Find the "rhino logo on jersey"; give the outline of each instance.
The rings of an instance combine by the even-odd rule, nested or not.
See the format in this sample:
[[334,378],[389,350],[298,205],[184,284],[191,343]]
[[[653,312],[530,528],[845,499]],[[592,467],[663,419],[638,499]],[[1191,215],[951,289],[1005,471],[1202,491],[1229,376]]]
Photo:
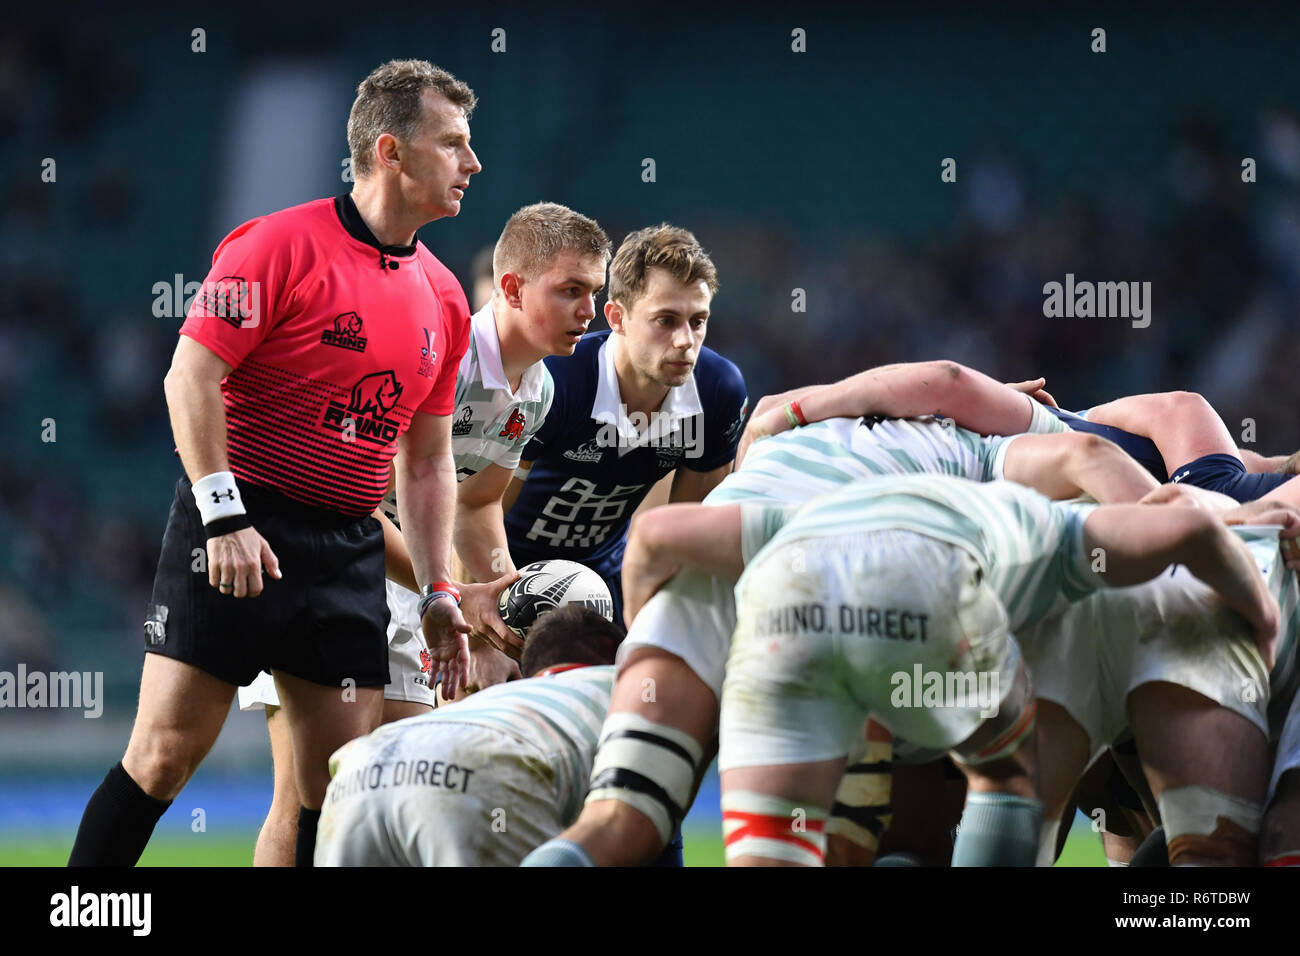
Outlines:
[[340,314],[333,319],[333,328],[323,331],[320,338],[321,343],[358,352],[364,352],[368,340],[360,336],[364,324],[357,312],[353,311]]
[[392,370],[366,375],[353,386],[349,402],[345,405],[341,399],[331,400],[327,405],[322,423],[323,427],[344,434],[347,441],[363,441],[377,445],[386,446],[397,440],[400,429],[398,422],[386,420],[386,416],[396,405],[404,389]]
[[470,405],[466,405],[461,412],[453,424],[452,431],[453,437],[463,437],[471,434],[473,427],[473,410]]
[[368,415],[382,419],[395,406],[403,391],[403,387],[396,379],[394,372],[390,370],[385,372],[373,373],[363,378],[352,387],[352,398],[347,410],[360,415]]

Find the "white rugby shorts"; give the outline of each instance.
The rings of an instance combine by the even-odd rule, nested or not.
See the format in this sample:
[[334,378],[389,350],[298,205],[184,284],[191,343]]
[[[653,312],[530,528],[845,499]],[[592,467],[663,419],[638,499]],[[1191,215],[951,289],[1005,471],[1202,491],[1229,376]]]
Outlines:
[[972,556],[960,548],[909,531],[891,530],[820,537],[767,551],[748,567],[737,588],[738,621],[722,694],[719,768],[812,762],[848,755],[868,715],[914,745],[947,750],[967,739],[998,711],[1013,687],[1020,653],[1008,630],[1006,613]]

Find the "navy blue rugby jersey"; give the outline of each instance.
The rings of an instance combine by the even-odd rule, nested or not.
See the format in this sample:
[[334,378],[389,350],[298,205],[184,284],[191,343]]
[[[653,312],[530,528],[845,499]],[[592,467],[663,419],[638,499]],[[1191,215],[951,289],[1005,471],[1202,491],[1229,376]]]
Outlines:
[[[532,462],[531,471],[505,521],[511,555],[517,567],[538,560],[561,558],[584,563],[606,578],[619,572],[630,516],[656,482],[679,466],[698,472],[711,471],[733,461],[748,405],[744,378],[736,365],[707,347],[702,348],[691,379],[670,391],[660,410],[643,423],[623,411],[610,347],[610,330],[585,335],[572,356],[545,359],[555,385],[553,403],[541,427],[522,454],[522,461]],[[635,425],[648,425],[639,437]]]

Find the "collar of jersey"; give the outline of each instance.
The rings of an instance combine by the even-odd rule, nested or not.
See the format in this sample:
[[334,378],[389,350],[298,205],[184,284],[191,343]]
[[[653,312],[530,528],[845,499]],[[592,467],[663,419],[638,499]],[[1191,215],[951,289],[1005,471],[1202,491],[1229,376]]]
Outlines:
[[395,258],[411,257],[416,252],[416,244],[404,245],[387,245],[381,244],[363,220],[350,193],[335,197],[334,206],[340,223],[350,236],[374,248],[382,254]]
[[490,302],[471,317],[471,327],[479,377],[484,387],[504,391],[515,401],[541,402],[545,372],[543,363],[537,362],[524,371],[518,394],[512,392],[504,371],[494,313]]
[[631,440],[634,447],[645,441],[663,437],[666,433],[677,430],[681,420],[703,413],[693,372],[684,384],[670,389],[651,425],[639,442],[635,427],[621,412],[622,401],[611,345],[614,337],[611,333],[602,344],[597,354],[597,387],[591,417],[598,421],[615,424],[621,434]]

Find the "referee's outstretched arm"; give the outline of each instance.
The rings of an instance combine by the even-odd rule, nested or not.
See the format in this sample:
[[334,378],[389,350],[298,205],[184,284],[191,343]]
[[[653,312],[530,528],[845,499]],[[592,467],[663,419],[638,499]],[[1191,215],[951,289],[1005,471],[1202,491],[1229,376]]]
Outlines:
[[[407,431],[399,437],[396,461],[396,495],[402,531],[421,592],[426,595],[438,593],[451,581],[451,550],[457,494],[456,474],[451,445],[451,416],[416,412]],[[422,619],[424,635],[449,700],[468,679],[469,656],[468,635],[470,628],[459,609],[458,600],[449,595],[430,602]]]
[[[192,484],[206,476],[229,471],[226,416],[220,384],[233,370],[232,366],[189,336],[181,335],[164,386],[174,438],[185,470]],[[208,575],[210,585],[238,598],[261,595],[263,568],[276,579],[281,578],[278,559],[265,539],[252,526],[209,538],[206,543]]]

